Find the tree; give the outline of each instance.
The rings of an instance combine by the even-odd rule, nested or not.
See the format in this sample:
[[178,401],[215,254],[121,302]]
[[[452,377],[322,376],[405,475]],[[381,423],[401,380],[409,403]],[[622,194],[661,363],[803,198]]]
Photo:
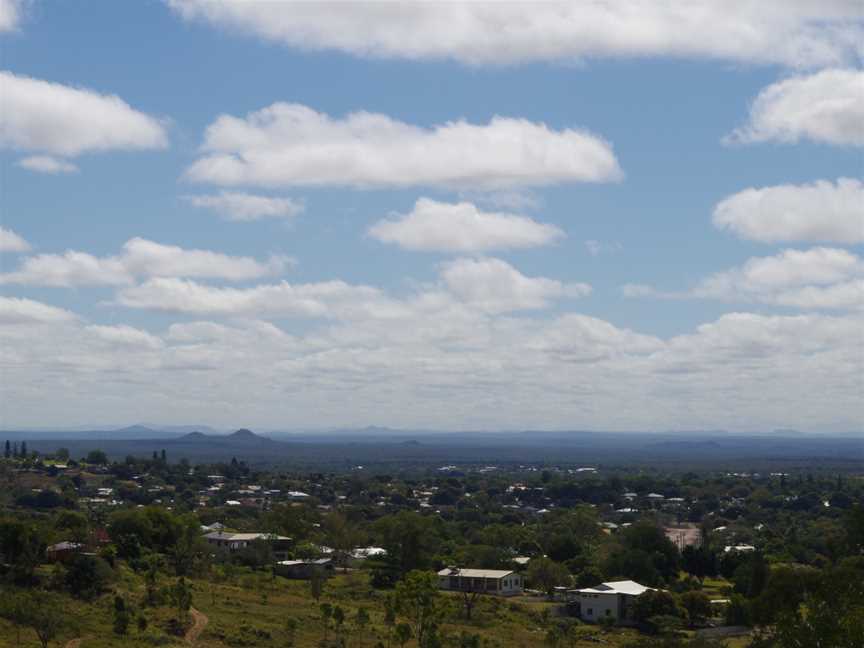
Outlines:
[[28,585],[33,581],[35,569],[44,551],[44,544],[35,527],[20,520],[9,518],[0,518],[0,553],[3,557],[3,562],[9,564],[10,568],[7,573],[7,578],[14,583],[21,585]]
[[384,617],[383,621],[388,633],[388,647],[390,644],[391,636],[395,629],[396,623],[397,607],[394,593],[390,593],[386,595],[384,602]]
[[182,520],[176,539],[169,551],[176,575],[181,576],[189,575],[195,564],[204,551],[204,542],[201,537],[199,522],[194,517],[188,516]]
[[343,625],[345,621],[345,614],[343,609],[339,605],[333,606],[332,616],[337,634],[341,633]]
[[430,566],[433,553],[437,544],[437,536],[432,519],[418,514],[412,511],[402,511],[394,515],[383,517],[375,523],[375,530],[381,540],[381,545],[387,552],[385,558],[387,565],[399,575],[404,575],[413,570],[421,570]]
[[64,612],[65,607],[61,599],[56,595],[45,592],[28,591],[23,597],[22,602],[21,623],[34,631],[42,647],[45,648],[69,625],[69,621]]
[[545,557],[541,557],[531,560],[528,566],[527,575],[529,582],[535,587],[541,590],[551,599],[553,595],[555,587],[566,585],[570,583],[570,576],[569,572],[563,565]]
[[768,579],[769,573],[769,567],[767,562],[761,552],[755,552],[748,557],[734,572],[732,579],[734,583],[734,587],[735,591],[746,596],[751,599],[757,597],[762,591]]
[[680,598],[681,604],[686,611],[691,624],[703,622],[711,615],[711,606],[710,599],[704,592],[696,590],[692,590],[682,594]]
[[622,533],[622,546],[611,555],[606,565],[607,576],[623,576],[650,586],[657,586],[675,580],[678,574],[679,556],[677,547],[667,538],[663,529],[648,521],[635,523]]
[[574,623],[561,622],[563,623],[553,623],[549,628],[544,638],[546,644],[552,648],[560,648],[574,646],[578,639],[578,635],[576,629],[578,626]]
[[779,648],[799,648],[803,646],[819,646],[843,648],[864,645],[864,561],[860,557],[846,560],[823,575],[821,583],[805,600],[806,614],[799,609],[782,614],[777,621],[774,632],[769,635],[767,644]]
[[329,603],[324,603],[320,604],[320,608],[322,620],[324,631],[324,640],[327,640],[330,624],[330,620],[333,615],[333,606]]
[[750,624],[750,614],[748,600],[742,595],[737,593],[733,593],[730,598],[730,602],[726,607],[724,616],[726,625],[735,626],[745,626]]
[[310,573],[310,577],[308,582],[310,593],[313,598],[317,603],[320,599],[323,593],[326,582],[326,575],[323,568],[319,566],[314,566]]
[[400,623],[395,628],[395,637],[401,648],[412,638],[413,634],[411,626],[406,623]]
[[326,516],[322,522],[322,528],[326,536],[328,545],[333,548],[336,561],[344,564],[347,560],[351,552],[361,541],[361,536],[356,526],[344,515],[338,512],[333,512]]
[[89,534],[89,523],[86,516],[75,511],[67,510],[61,510],[56,515],[54,519],[54,526],[57,531],[62,532],[67,540],[83,543],[87,538]]
[[189,611],[192,605],[193,598],[191,589],[184,578],[180,577],[173,586],[169,588],[169,597],[177,612],[178,621],[184,626],[188,618]]
[[16,646],[20,645],[21,639],[21,629],[26,626],[27,601],[25,593],[12,590],[0,590],[0,616],[14,625],[16,630]]
[[105,465],[109,462],[106,454],[104,451],[96,449],[89,452],[86,458],[86,462],[90,464],[99,465]]
[[144,577],[146,596],[145,600],[147,604],[151,606],[156,605],[157,601],[158,583],[160,569],[162,565],[162,559],[156,554],[152,554],[145,559]]
[[702,581],[707,576],[715,576],[717,572],[717,556],[707,546],[697,547],[691,545],[685,547],[682,552],[682,569]]
[[70,454],[69,450],[65,447],[61,447],[56,450],[54,454],[57,459],[61,461],[68,461]]
[[285,620],[285,642],[286,648],[294,648],[296,640],[297,631],[299,627],[299,621],[295,618],[292,617]]
[[77,554],[68,565],[65,580],[65,588],[75,596],[86,600],[90,600],[100,595],[104,590],[113,577],[113,572],[108,564],[100,557],[91,555]]
[[126,605],[125,599],[120,596],[115,596],[114,601],[114,608],[113,629],[116,634],[121,636],[127,634],[130,621],[130,615]]
[[766,582],[759,595],[750,604],[751,622],[758,624],[771,624],[783,613],[795,614],[809,593],[819,587],[821,572],[814,568],[801,565],[777,565],[769,571]]
[[427,640],[434,632],[443,612],[439,603],[439,594],[437,577],[434,573],[415,570],[408,573],[403,580],[397,584],[395,595],[396,604],[400,613],[407,617],[414,637],[421,648],[425,648]]
[[362,608],[358,608],[354,618],[354,623],[357,627],[359,636],[363,636],[366,628],[370,621],[370,616],[366,609],[361,607]]
[[664,621],[668,618],[681,618],[683,615],[673,594],[662,590],[646,590],[634,600],[632,608],[633,618],[648,630],[656,632],[663,623],[659,619]]
[[844,520],[844,525],[846,533],[848,546],[851,554],[856,555],[864,554],[864,505],[858,504],[851,509],[847,513]]

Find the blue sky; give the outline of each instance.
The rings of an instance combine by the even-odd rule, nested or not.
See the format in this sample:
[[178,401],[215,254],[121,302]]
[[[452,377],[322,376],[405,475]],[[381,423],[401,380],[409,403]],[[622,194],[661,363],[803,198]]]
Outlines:
[[[1,118],[3,252],[0,284],[7,314],[2,340],[2,422],[6,427],[147,421],[290,428],[377,424],[435,428],[758,429],[789,426],[823,432],[861,428],[862,289],[864,92],[860,63],[861,9],[843,1],[807,12],[767,2],[758,9],[732,3],[727,15],[687,17],[658,5],[647,14],[576,12],[559,34],[545,38],[558,20],[530,9],[477,8],[432,6],[406,18],[361,3],[294,13],[285,3],[57,3],[0,1],[4,109]],[[195,202],[225,195],[276,200],[282,215],[218,213]],[[290,130],[290,119],[304,120],[283,139],[249,115],[280,103],[306,107],[271,127]],[[231,160],[266,159],[223,175],[193,169],[218,155]],[[429,134],[451,122],[470,124],[477,141]],[[375,238],[373,226],[386,218],[415,243]],[[407,220],[421,198],[430,200],[423,222]],[[351,121],[351,113],[376,113],[375,126]],[[639,26],[654,21],[663,29],[648,39]],[[487,27],[494,19],[510,25],[511,32]],[[437,33],[450,22],[459,38]],[[412,131],[428,135],[417,149]],[[515,137],[514,154],[502,141]]]

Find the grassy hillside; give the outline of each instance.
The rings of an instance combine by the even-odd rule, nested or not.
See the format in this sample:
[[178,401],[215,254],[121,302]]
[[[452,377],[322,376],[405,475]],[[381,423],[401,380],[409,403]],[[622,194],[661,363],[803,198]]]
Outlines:
[[[343,608],[346,619],[340,629],[331,621],[326,631],[319,605],[312,597],[307,583],[242,570],[228,582],[193,581],[193,607],[206,617],[206,625],[194,644],[203,648],[255,646],[278,648],[290,647],[289,619],[295,619],[294,647],[316,647],[322,639],[344,637],[348,646],[373,648],[379,641],[388,646],[388,630],[384,618],[383,591],[371,588],[366,572],[339,573],[328,581],[320,602]],[[74,627],[66,629],[51,646],[65,646],[68,641],[81,637],[80,648],[102,648],[186,645],[184,638],[168,634],[169,620],[177,615],[168,602],[152,607],[144,607],[145,590],[143,581],[131,571],[121,568],[115,592],[124,596],[133,609],[133,621],[126,636],[119,636],[113,632],[113,595],[106,595],[87,604],[69,597],[63,598]],[[484,646],[526,648],[543,645],[549,615],[555,615],[555,604],[526,598],[510,599],[486,597],[477,605],[470,623],[461,618],[461,605],[457,596],[448,594],[444,596],[448,609],[442,633],[455,641],[463,632],[481,636]],[[597,646],[595,639],[602,637],[603,645],[616,646],[636,637],[633,631],[620,629],[605,631],[588,625],[578,628],[583,638],[575,646]],[[15,627],[0,619],[0,646],[40,647],[33,630],[22,629],[20,645]],[[369,623],[361,629],[356,622],[356,613],[361,607],[370,615]],[[139,631],[135,622],[140,615],[147,619],[147,628]],[[409,641],[407,647],[416,646],[415,642]]]

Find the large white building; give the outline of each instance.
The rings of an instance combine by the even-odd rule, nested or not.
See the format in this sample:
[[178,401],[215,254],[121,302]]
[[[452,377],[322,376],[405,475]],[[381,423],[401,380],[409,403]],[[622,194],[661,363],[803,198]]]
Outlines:
[[568,603],[577,605],[577,615],[585,621],[598,622],[604,619],[610,619],[616,623],[628,623],[633,621],[632,604],[634,599],[646,591],[653,589],[629,580],[603,583],[594,587],[572,590],[568,591]]
[[452,567],[439,570],[438,575],[440,588],[446,590],[457,591],[478,592],[488,594],[505,596],[520,595],[523,591],[523,580],[521,575],[515,571],[480,569],[464,569]]

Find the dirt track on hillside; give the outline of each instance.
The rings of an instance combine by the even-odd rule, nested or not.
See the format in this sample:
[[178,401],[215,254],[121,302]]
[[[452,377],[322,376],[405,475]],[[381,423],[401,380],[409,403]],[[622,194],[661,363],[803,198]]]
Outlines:
[[194,608],[190,608],[190,613],[193,619],[193,626],[186,632],[185,639],[187,643],[192,644],[196,641],[205,628],[209,621],[208,617]]

